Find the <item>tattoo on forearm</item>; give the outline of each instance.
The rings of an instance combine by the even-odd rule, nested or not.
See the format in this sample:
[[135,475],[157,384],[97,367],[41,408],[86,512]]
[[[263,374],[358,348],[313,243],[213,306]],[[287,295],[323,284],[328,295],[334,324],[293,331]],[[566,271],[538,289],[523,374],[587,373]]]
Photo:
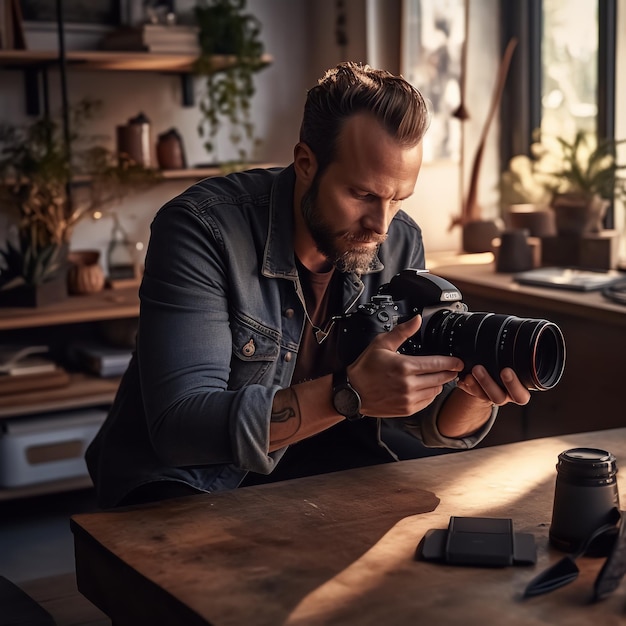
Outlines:
[[299,431],[301,424],[301,415],[297,395],[290,389],[280,393],[275,396],[274,405],[271,416],[271,421],[276,424],[280,424],[285,425],[280,428],[280,435],[278,438],[273,435],[271,444],[280,444],[289,440]]
[[282,423],[286,422],[290,419],[295,418],[296,414],[292,407],[286,407],[280,411],[276,411],[272,412],[271,421],[277,423]]

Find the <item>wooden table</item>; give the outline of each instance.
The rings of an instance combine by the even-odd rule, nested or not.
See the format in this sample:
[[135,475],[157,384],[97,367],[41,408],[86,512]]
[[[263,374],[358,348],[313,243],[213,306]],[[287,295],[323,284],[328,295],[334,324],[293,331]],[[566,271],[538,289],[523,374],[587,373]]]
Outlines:
[[[590,625],[614,626],[626,624],[626,580],[607,600],[590,605],[593,582],[604,559],[579,559],[580,574],[575,582],[548,595],[522,600],[520,595],[528,582],[549,564],[563,556],[548,545],[547,536],[550,522],[558,453],[573,447],[599,447],[615,453],[621,472],[618,476],[623,501],[626,496],[626,428],[522,442],[218,493],[197,496],[122,510],[77,515],[73,517],[78,589],[120,626],[141,624],[162,625],[338,625],[381,626],[426,624],[449,625]],[[512,517],[516,531],[534,533],[539,559],[535,566],[498,569],[440,565],[414,560],[415,547],[429,528],[446,528],[451,515]]]

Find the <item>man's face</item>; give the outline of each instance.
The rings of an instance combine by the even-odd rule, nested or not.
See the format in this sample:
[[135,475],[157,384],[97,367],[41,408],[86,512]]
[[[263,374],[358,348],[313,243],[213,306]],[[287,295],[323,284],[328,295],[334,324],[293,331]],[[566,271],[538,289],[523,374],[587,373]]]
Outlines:
[[369,114],[359,114],[346,121],[338,139],[336,158],[321,175],[317,175],[302,199],[301,207],[305,223],[319,251],[340,271],[361,274],[368,270],[377,256],[378,247],[385,241],[389,225],[405,199],[413,193],[422,160],[422,143],[412,148],[401,147]]

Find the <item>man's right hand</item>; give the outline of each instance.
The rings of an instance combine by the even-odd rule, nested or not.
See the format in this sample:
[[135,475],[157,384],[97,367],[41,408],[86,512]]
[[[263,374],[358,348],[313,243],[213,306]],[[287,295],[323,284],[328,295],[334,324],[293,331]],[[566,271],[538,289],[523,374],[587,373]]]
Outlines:
[[427,407],[443,389],[445,383],[455,380],[464,367],[463,361],[456,357],[436,355],[422,356],[404,355],[397,352],[401,345],[420,329],[422,319],[420,315],[398,325],[389,332],[378,335],[348,369],[348,376],[351,384],[361,397],[361,412],[365,415],[380,417],[399,417],[411,415]]
[[[361,398],[361,414],[375,417],[397,417],[408,416],[427,407],[442,390],[445,383],[454,380],[463,367],[462,361],[456,357],[436,356],[414,356],[398,354],[397,350],[405,340],[418,331],[422,320],[418,317],[395,327],[392,331],[378,335],[348,369],[349,381]],[[268,450],[272,451],[318,433],[343,420],[332,405],[332,375],[323,377],[291,386],[276,393],[272,407]]]

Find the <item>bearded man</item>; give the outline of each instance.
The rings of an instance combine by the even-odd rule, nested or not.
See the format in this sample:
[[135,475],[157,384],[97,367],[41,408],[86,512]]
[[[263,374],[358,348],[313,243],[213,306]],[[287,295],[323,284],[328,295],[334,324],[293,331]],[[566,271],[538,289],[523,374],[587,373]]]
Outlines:
[[428,107],[420,93],[400,76],[353,63],[343,63],[328,71],[307,94],[299,140],[294,149],[293,163],[285,168],[259,169],[203,180],[166,204],[154,218],[140,293],[141,306],[136,348],[108,417],[85,456],[101,507],[106,508],[417,457],[438,451],[472,448],[487,434],[496,417],[497,407],[509,402],[527,404],[530,394],[510,368],[501,371],[502,388],[480,364],[464,375],[462,360],[447,355],[405,355],[397,349],[421,327],[419,315],[374,338],[352,364],[337,360],[335,317],[353,310],[403,269],[424,267],[424,250],[420,228],[400,207],[413,192],[422,163],[422,140],[429,123]]

